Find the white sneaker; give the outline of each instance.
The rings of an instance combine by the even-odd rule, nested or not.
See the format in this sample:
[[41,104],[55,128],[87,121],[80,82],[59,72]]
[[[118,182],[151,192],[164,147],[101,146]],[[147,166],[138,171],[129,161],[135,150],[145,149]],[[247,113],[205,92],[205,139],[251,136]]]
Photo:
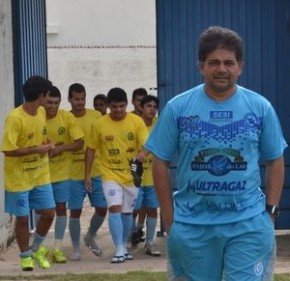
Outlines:
[[161,253],[158,249],[156,245],[152,243],[145,245],[145,254],[152,256],[153,256],[157,257],[161,255]]
[[91,252],[97,256],[100,256],[102,254],[102,250],[97,244],[94,239],[94,238],[89,237],[89,236],[87,233],[84,238],[84,242],[86,246],[90,249]]
[[79,249],[75,250],[74,250],[70,257],[71,262],[72,261],[76,261],[81,260],[81,254]]

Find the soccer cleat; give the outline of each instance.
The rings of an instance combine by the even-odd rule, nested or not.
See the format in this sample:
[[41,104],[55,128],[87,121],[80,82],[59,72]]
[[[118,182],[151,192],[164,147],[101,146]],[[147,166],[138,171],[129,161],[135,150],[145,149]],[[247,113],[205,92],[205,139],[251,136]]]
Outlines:
[[140,242],[144,242],[145,241],[144,232],[140,227],[138,230],[133,232],[132,234],[131,243],[133,248],[137,247],[137,246]]
[[34,262],[32,257],[30,255],[29,257],[25,257],[21,258],[21,267],[23,271],[32,271],[34,268]]
[[33,252],[32,256],[33,258],[40,268],[45,269],[46,269],[50,268],[50,264],[47,258],[47,256],[49,252],[47,248],[42,246],[35,252]]
[[76,261],[81,260],[81,254],[79,249],[75,250],[74,250],[70,257],[71,262],[72,261]]
[[145,254],[152,256],[158,257],[162,254],[161,253],[157,248],[155,244],[151,243],[146,245],[145,246]]
[[94,239],[94,238],[88,236],[90,235],[86,234],[84,238],[85,245],[87,246],[94,255],[99,256],[102,254],[102,250],[97,244]]
[[142,163],[140,162],[136,159],[133,159],[129,161],[131,174],[133,177],[134,184],[136,187],[140,187],[141,186],[143,170]]
[[64,253],[59,249],[55,249],[52,253],[52,261],[56,263],[66,263],[67,259]]

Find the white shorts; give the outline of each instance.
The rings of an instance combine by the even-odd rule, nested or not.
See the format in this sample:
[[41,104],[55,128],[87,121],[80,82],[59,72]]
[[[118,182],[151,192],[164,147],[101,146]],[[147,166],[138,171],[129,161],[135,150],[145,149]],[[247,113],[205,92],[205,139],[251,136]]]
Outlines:
[[124,213],[132,213],[134,209],[136,201],[138,194],[138,190],[139,189],[134,186],[123,186],[118,183],[114,181],[107,181],[103,182],[103,190],[107,203],[108,207],[112,206],[117,205],[121,206],[121,212]]

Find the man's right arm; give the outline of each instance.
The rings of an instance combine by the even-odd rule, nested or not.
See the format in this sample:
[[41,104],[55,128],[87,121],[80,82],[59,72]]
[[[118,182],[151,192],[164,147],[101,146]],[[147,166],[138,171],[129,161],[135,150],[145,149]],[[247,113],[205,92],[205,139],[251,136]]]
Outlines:
[[169,174],[169,162],[160,159],[154,155],[153,159],[152,170],[153,177],[155,189],[158,197],[161,209],[161,214],[164,225],[168,234],[173,221],[173,202],[172,195],[171,182]]
[[95,156],[95,150],[89,147],[86,148],[85,157],[85,186],[87,191],[91,191],[92,187],[91,186],[91,175],[90,175],[93,163]]
[[25,148],[20,148],[15,150],[9,151],[4,151],[2,152],[6,155],[4,156],[15,157],[19,157],[34,154],[38,154],[43,155],[47,153],[48,151],[54,147],[54,144],[50,143],[48,144],[43,144],[38,146]]

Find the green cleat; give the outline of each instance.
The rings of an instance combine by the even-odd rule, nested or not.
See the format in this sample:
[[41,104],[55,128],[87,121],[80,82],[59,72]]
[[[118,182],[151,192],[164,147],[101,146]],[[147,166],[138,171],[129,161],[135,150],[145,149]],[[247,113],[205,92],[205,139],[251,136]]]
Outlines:
[[32,271],[34,268],[34,262],[31,256],[29,257],[25,257],[21,258],[21,267],[23,271]]
[[55,249],[52,253],[52,261],[56,263],[66,263],[67,259],[64,253],[62,253],[64,252],[58,249]]
[[47,256],[49,252],[49,250],[45,247],[41,246],[38,250],[39,251],[34,252],[32,255],[33,258],[40,268],[45,269],[46,269],[50,268],[50,264],[48,260],[47,261]]

